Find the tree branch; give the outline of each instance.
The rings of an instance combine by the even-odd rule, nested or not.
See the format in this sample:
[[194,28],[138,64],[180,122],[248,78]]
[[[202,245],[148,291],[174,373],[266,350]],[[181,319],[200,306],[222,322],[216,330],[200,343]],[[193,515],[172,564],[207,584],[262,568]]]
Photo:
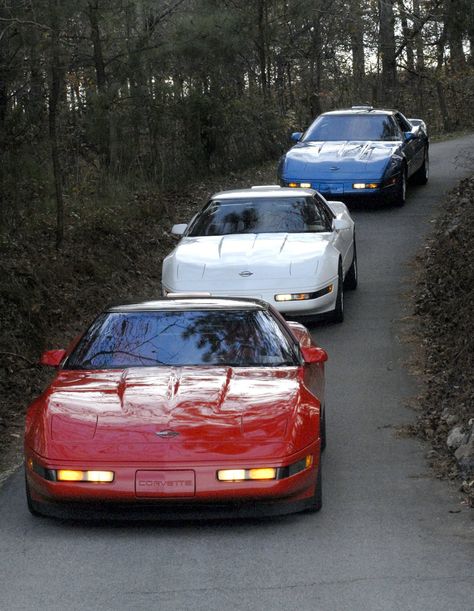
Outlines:
[[150,20],[149,27],[150,32],[153,32],[157,25],[162,21],[168,16],[172,14],[185,0],[176,0],[176,2],[172,5],[166,9],[158,16]]
[[6,22],[10,25],[18,24],[19,25],[29,25],[37,27],[41,29],[48,30],[48,32],[51,28],[47,25],[39,23],[34,21],[26,20],[21,20],[17,18],[12,18],[0,17],[0,22]]
[[[428,13],[424,19],[418,19],[418,25],[412,29],[410,36],[405,39],[398,48],[395,52],[395,60],[399,57],[407,45],[410,40],[414,40],[416,36],[420,33],[428,21],[429,21],[436,16],[432,13]],[[434,9],[439,8],[440,4],[440,0],[434,3]]]

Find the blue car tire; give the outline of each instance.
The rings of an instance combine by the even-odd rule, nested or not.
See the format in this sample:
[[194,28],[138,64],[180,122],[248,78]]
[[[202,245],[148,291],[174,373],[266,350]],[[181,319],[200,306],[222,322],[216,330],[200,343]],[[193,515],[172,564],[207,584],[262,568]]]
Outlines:
[[405,168],[400,175],[400,177],[396,185],[396,186],[393,198],[393,202],[395,206],[400,207],[404,206],[406,201],[407,177]]
[[414,173],[412,178],[414,183],[421,185],[426,185],[428,181],[429,177],[429,152],[427,147],[424,153],[424,158],[422,166]]

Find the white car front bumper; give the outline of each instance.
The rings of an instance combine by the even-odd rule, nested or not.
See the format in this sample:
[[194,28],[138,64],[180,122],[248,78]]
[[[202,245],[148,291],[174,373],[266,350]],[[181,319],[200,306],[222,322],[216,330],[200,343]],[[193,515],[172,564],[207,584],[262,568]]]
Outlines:
[[[284,314],[291,314],[295,316],[304,316],[322,314],[330,312],[335,308],[338,286],[338,278],[336,277],[321,287],[307,287],[287,289],[277,288],[273,289],[240,291],[224,290],[210,290],[205,292],[210,296],[260,299],[269,303]],[[275,301],[275,295],[290,294],[313,293],[324,288],[332,284],[332,291],[314,299],[295,300],[285,301]],[[191,295],[197,292],[194,290],[188,290],[184,287],[174,288],[170,288],[163,286],[163,295],[165,296],[169,293],[186,293]]]

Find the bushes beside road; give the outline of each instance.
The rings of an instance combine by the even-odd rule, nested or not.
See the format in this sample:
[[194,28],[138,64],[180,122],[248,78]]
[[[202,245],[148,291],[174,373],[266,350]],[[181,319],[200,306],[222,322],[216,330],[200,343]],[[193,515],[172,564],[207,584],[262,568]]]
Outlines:
[[440,476],[462,479],[461,489],[468,497],[470,504],[474,506],[474,268],[474,177],[462,181],[459,186],[450,193],[443,207],[443,211],[435,223],[434,230],[419,259],[420,269],[415,298],[415,315],[417,323],[417,333],[421,341],[422,350],[419,359],[423,374],[423,390],[418,400],[422,412],[415,427],[415,432],[420,436],[431,441],[433,448],[427,455]]

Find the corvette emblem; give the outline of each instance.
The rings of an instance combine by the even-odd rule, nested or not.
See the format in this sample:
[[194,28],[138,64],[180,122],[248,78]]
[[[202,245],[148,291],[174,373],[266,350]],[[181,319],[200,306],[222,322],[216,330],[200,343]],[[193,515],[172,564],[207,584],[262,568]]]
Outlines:
[[334,166],[329,169],[332,171],[336,171],[340,169],[338,166]]
[[179,432],[168,429],[166,430],[160,431],[154,433],[161,438],[170,438],[175,437],[179,435]]
[[243,271],[239,273],[239,276],[244,277],[248,277],[252,275],[253,275],[253,273],[249,271]]

